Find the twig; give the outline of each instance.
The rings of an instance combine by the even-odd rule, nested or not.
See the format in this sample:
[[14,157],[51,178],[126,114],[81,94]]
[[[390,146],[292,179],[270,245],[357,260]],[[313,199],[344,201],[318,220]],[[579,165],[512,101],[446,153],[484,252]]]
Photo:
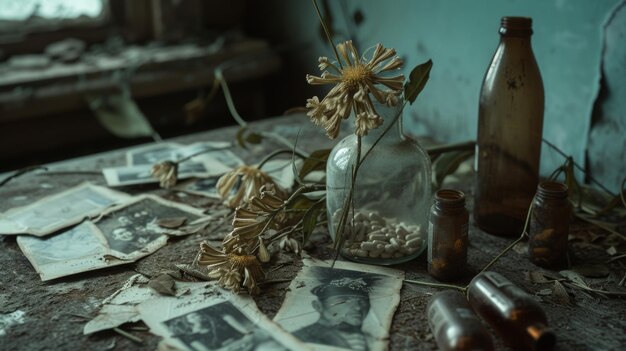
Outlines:
[[455,289],[460,291],[462,292],[466,292],[467,288],[468,287],[463,287],[455,285],[438,283],[433,283],[414,280],[412,280],[404,279],[404,282],[410,283],[412,284],[428,286],[432,287],[445,288]]
[[619,255],[611,258],[606,262],[608,263],[624,258],[626,258],[626,254],[621,254],[623,255]]
[[123,336],[136,343],[140,344],[144,343],[142,339],[127,332],[121,329],[116,327],[117,328],[113,328],[114,331]]
[[[576,163],[572,157],[571,161],[575,168],[576,168],[585,174],[589,179],[590,180],[597,185],[606,192],[612,196],[617,196],[614,194],[601,183],[593,178],[584,168]],[[550,142],[544,138],[542,138],[542,141],[566,159],[571,157],[566,154],[555,145]]]
[[283,150],[278,150],[273,152],[268,155],[261,161],[257,167],[260,169],[264,166],[263,165],[276,156],[281,154],[285,154],[289,153],[290,154],[295,155],[303,159],[307,159],[307,156],[300,153],[292,149],[281,149]]
[[523,240],[526,235],[527,235],[527,231],[531,214],[533,209],[534,197],[529,207],[526,218],[522,233],[518,239],[517,239],[508,246],[493,259],[478,273],[480,274],[487,270],[494,264],[505,254],[516,245]]
[[579,213],[574,213],[575,217],[580,219],[586,222],[596,226],[607,231],[620,237],[621,239],[626,240],[626,236],[607,226],[599,221],[594,220],[586,217]]
[[574,283],[567,282],[563,282],[563,284],[572,288],[578,288],[587,291],[599,294],[609,295],[620,296],[626,296],[626,292],[609,291],[598,289],[596,289],[578,284]]

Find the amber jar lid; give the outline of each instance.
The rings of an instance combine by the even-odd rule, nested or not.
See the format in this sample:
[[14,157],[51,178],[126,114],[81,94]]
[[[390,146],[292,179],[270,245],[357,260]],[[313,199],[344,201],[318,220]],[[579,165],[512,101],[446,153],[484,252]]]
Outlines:
[[533,33],[532,28],[532,18],[528,17],[520,17],[506,16],[501,18],[500,34],[507,36],[529,36]]
[[465,195],[462,191],[451,189],[441,189],[436,192],[434,198],[434,204],[437,209],[443,210],[447,209],[451,210],[458,209],[465,209]]
[[549,181],[544,181],[539,184],[537,190],[537,196],[541,198],[548,199],[563,199],[567,198],[568,194],[568,187],[564,184],[559,182]]

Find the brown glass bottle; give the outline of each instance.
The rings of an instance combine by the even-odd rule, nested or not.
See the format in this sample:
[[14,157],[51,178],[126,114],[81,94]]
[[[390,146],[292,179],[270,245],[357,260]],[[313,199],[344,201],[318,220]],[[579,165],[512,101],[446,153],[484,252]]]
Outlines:
[[458,278],[464,273],[467,262],[468,228],[469,214],[465,207],[465,195],[461,191],[449,189],[442,189],[436,192],[431,210],[429,221],[428,244],[428,271],[435,279],[442,281],[450,281]]
[[477,314],[485,321],[515,350],[528,350],[537,351],[552,350],[556,341],[555,335],[548,327],[546,316],[538,302],[531,296],[498,273],[488,271],[477,275],[468,286],[468,301]]
[[477,351],[481,350],[488,351],[494,350],[494,348],[490,334],[471,308],[463,294],[459,292],[450,290],[440,292],[433,296],[427,307],[427,313],[429,324],[434,336],[439,349],[444,351],[459,350],[473,350]]
[[568,200],[568,187],[560,182],[540,182],[533,203],[533,207],[529,225],[529,240],[528,251],[530,259],[533,263],[543,267],[561,267],[565,265],[568,244],[569,226],[571,211],[571,206]]
[[477,171],[474,216],[477,226],[488,233],[503,236],[520,236],[528,207],[537,188],[543,124],[544,102],[544,93],[542,79],[531,47],[532,19],[522,17],[505,17],[501,19],[500,42],[485,76],[480,96],[476,160]]

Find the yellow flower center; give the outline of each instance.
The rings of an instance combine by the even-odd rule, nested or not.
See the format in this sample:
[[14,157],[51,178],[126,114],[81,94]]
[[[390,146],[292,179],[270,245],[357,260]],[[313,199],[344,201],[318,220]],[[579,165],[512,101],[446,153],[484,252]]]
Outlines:
[[257,259],[256,256],[252,255],[242,255],[230,254],[229,256],[229,260],[231,264],[235,267],[240,268],[244,268],[244,267],[248,268],[259,264]]
[[350,92],[355,92],[359,87],[359,83],[365,83],[366,80],[370,79],[372,72],[363,65],[359,64],[355,66],[350,66],[345,68],[342,73],[342,79],[344,83],[347,87]]

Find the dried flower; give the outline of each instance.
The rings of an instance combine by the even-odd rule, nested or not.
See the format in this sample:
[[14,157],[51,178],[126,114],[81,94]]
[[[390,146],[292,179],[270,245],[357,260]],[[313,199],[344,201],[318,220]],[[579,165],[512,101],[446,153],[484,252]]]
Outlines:
[[249,251],[256,246],[258,237],[266,230],[271,228],[269,221],[279,222],[281,218],[276,218],[278,211],[284,204],[284,200],[276,195],[276,191],[274,186],[271,185],[260,188],[261,194],[253,197],[246,206],[241,206],[236,209],[233,221],[233,230],[224,238],[223,243],[225,250],[229,252],[239,248]]
[[172,161],[164,161],[153,165],[151,172],[152,176],[159,179],[161,187],[168,189],[176,185],[177,180],[178,164]]
[[298,255],[300,255],[301,251],[300,243],[296,240],[292,238],[286,236],[281,239],[280,245],[279,243],[280,248],[286,251],[291,251]]
[[[308,114],[312,122],[325,128],[328,136],[333,139],[338,136],[341,119],[347,119],[353,110],[356,115],[356,135],[367,135],[369,130],[379,127],[382,123],[382,119],[376,111],[369,95],[371,93],[379,103],[394,106],[398,103],[398,96],[402,91],[404,79],[403,75],[392,77],[382,77],[381,73],[396,70],[402,67],[403,61],[396,54],[394,49],[384,48],[381,44],[377,44],[372,57],[369,61],[359,56],[358,52],[351,41],[347,41],[336,46],[344,64],[343,68],[338,67],[325,57],[319,57],[319,68],[323,71],[321,77],[306,75],[307,82],[312,85],[331,84],[336,84],[321,102],[317,96],[307,100],[306,106],[309,110]],[[389,89],[380,89],[376,84],[381,84]],[[336,74],[331,73],[326,69],[332,69]]]
[[247,289],[249,293],[254,294],[258,293],[259,289],[256,282],[264,278],[264,273],[261,267],[261,264],[255,255],[252,255],[243,251],[236,253],[226,253],[213,247],[206,242],[202,242],[200,249],[200,256],[198,262],[199,266],[206,266],[209,277],[218,279],[218,285],[238,293],[243,286]]
[[[243,165],[221,176],[217,183],[216,188],[222,199],[226,201],[226,205],[231,208],[235,208],[248,201],[254,196],[260,195],[262,186],[269,184],[274,186],[275,184],[271,177],[256,167]],[[234,194],[232,192],[238,185],[238,188]]]
[[260,261],[260,262],[265,263],[269,262],[271,258],[271,256],[262,238],[259,238],[259,248],[258,257]]

